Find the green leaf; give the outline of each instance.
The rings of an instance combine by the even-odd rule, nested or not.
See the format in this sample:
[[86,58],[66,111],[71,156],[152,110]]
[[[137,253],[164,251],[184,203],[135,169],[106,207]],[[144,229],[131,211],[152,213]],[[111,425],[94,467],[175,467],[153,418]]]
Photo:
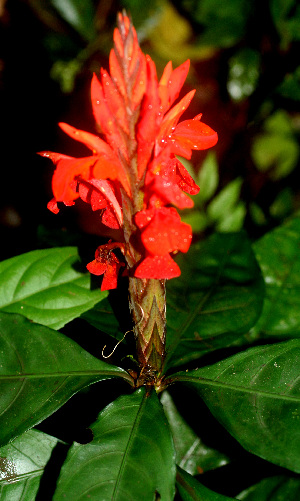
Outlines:
[[57,10],[64,20],[68,23],[86,40],[92,40],[96,36],[96,32],[94,24],[94,20],[95,10],[92,0],[50,0],[50,2]]
[[186,213],[184,212],[181,216],[181,220],[185,223],[191,225],[193,234],[203,232],[206,228],[208,224],[208,222],[207,217],[205,213],[200,211],[201,210],[191,210]]
[[237,494],[237,499],[241,501],[297,501],[300,497],[300,478],[292,478],[281,476],[277,476],[264,479],[257,484],[245,490],[238,495]]
[[281,48],[285,51],[293,40],[300,40],[300,13],[299,4],[297,7],[297,0],[271,0],[270,5],[270,11],[272,15],[274,23],[281,37]]
[[44,469],[51,456],[52,452],[58,441],[57,439],[36,430],[30,430],[14,440],[14,441],[0,449],[0,498],[4,501],[31,501],[35,499],[38,491],[41,478],[44,472]]
[[240,101],[251,95],[256,88],[259,76],[260,56],[258,52],[248,47],[241,49],[229,59],[229,75],[227,85],[227,89],[233,100]]
[[205,46],[210,45],[219,48],[230,47],[238,42],[240,38],[244,36],[247,19],[249,11],[249,3],[244,0],[232,0],[229,2],[223,2],[220,0],[203,0],[200,2],[186,2],[187,6],[193,19],[201,24],[201,34],[198,41]]
[[110,335],[119,340],[124,337],[124,333],[121,331],[119,323],[117,319],[107,298],[102,301],[96,304],[94,307],[83,314],[82,317],[84,319],[96,328]]
[[266,293],[263,310],[260,320],[254,329],[263,336],[278,336],[295,337],[300,335],[300,258],[299,250],[300,232],[300,218],[298,215],[293,218],[283,225],[268,233],[254,244],[254,250],[262,271],[266,287]]
[[207,213],[210,220],[216,222],[222,220],[230,214],[237,203],[239,199],[241,190],[242,182],[242,178],[237,178],[229,183],[210,203],[207,208]]
[[167,287],[167,358],[166,363],[168,367],[182,364],[199,357],[205,353],[230,344],[234,342],[255,324],[261,312],[264,292],[263,280],[249,242],[244,232],[234,234],[215,234],[206,241],[192,246],[186,256],[181,256],[178,260],[181,270],[181,276],[168,282]]
[[20,315],[0,313],[0,443],[5,444],[10,440],[36,425],[61,407],[70,397],[81,389],[95,382],[114,377],[122,377],[130,381],[128,374],[121,369],[96,359],[74,342],[58,332],[31,322]]
[[172,376],[172,381],[178,380],[192,385],[201,396],[213,414],[229,432],[233,436],[238,440],[245,449],[267,460],[296,472],[300,472],[300,389],[299,378],[300,356],[300,340],[290,341],[265,347],[261,346],[249,349],[211,366]]
[[164,391],[161,398],[165,413],[168,419],[172,434],[176,453],[176,463],[187,472],[193,475],[214,469],[223,466],[229,462],[229,459],[223,454],[216,450],[207,447],[202,441],[186,423],[179,413],[170,395],[167,391]]
[[161,500],[168,501],[173,500],[175,483],[175,456],[170,431],[161,405],[154,391],[149,395],[143,387],[131,395],[122,396],[105,408],[100,414],[92,429],[94,438],[92,443],[84,445],[75,444],[71,447],[61,473],[53,501],[76,501],[85,498],[111,500],[152,501],[159,495]]
[[273,203],[270,205],[269,210],[271,216],[275,218],[283,218],[289,216],[293,211],[293,193],[291,188],[287,187],[282,190],[275,199]]
[[261,226],[265,225],[267,224],[267,220],[265,215],[261,207],[255,203],[253,202],[252,201],[249,205],[249,213],[252,219],[256,225]]
[[277,180],[285,177],[293,171],[297,164],[300,150],[298,142],[293,133],[293,129],[291,125],[291,120],[288,114],[281,110],[279,110],[266,120],[264,125],[265,133],[256,137],[252,146],[252,157],[258,169],[263,172],[270,171],[269,175],[272,180]]
[[0,263],[0,309],[6,312],[19,313],[36,322],[58,330],[72,320],[91,308],[98,302],[107,296],[107,291],[103,292],[99,289],[91,290],[90,275],[87,271],[83,273],[76,247],[67,247],[38,250],[8,259]]
[[236,206],[232,208],[231,212],[228,214],[217,223],[216,226],[217,231],[224,232],[230,232],[239,231],[242,229],[244,221],[246,214],[245,202],[239,201]]
[[219,183],[218,165],[215,152],[209,152],[203,162],[199,172],[197,181],[200,187],[200,193],[195,197],[192,198],[198,206],[198,200],[202,203],[206,202],[211,199],[213,195],[214,195]]
[[209,489],[196,480],[194,477],[180,468],[177,469],[176,483],[179,493],[183,501],[229,501],[235,499],[230,497],[219,494]]
[[277,92],[286,98],[295,100],[296,101],[300,101],[300,66],[298,66],[293,73],[288,73],[285,77],[281,84],[277,87]]
[[296,167],[299,155],[299,147],[295,140],[291,138],[278,135],[272,135],[266,134],[256,138],[252,150],[253,159],[258,169],[263,172],[267,171],[274,168],[270,175],[273,180],[277,180],[285,177],[292,172],[295,167]]

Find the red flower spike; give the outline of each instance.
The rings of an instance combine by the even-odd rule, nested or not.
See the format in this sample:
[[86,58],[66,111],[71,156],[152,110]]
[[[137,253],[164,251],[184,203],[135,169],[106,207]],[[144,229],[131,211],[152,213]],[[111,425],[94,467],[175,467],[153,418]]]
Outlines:
[[48,156],[56,166],[52,182],[54,197],[47,206],[56,214],[59,210],[57,203],[62,202],[66,205],[72,205],[78,197],[90,205],[92,210],[99,210],[102,223],[123,233],[124,244],[112,243],[99,247],[93,260],[87,267],[93,273],[103,276],[102,291],[116,287],[119,269],[123,265],[114,252],[115,247],[120,247],[127,261],[129,275],[145,279],[168,279],[180,275],[180,269],[171,257],[173,253],[188,251],[192,238],[191,227],[181,221],[176,209],[167,206],[171,204],[181,209],[194,206],[190,196],[198,193],[199,188],[175,155],[190,158],[193,150],[207,149],[217,143],[217,134],[209,127],[201,122],[200,113],[192,120],[179,121],[191,102],[195,91],[190,91],[176,103],[189,70],[189,60],[174,69],[171,62],[167,64],[159,81],[157,77],[155,64],[150,57],[143,54],[139,46],[136,32],[126,14],[118,14],[118,27],[114,32],[114,45],[109,58],[109,72],[101,69],[100,80],[94,75],[91,84],[91,99],[94,116],[102,137],[75,128],[65,123],[59,124],[63,131],[71,137],[85,145],[92,153],[83,159],[49,152],[42,152],[42,156]]

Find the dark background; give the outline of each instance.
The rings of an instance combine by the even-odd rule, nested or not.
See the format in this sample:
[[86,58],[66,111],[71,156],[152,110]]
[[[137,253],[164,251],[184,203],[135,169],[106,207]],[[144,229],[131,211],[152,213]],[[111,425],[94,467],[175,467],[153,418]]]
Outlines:
[[[90,102],[89,90],[92,73],[107,64],[117,12],[123,8],[130,12],[139,35],[143,51],[150,54],[156,63],[159,76],[168,60],[172,59],[175,67],[190,57],[191,69],[184,91],[196,88],[197,92],[186,118],[191,118],[202,111],[204,121],[219,133],[219,142],[215,149],[219,180],[212,199],[237,178],[241,179],[241,188],[234,202],[228,195],[224,202],[233,213],[239,206],[241,210],[226,230],[244,228],[254,240],[299,209],[300,64],[299,59],[300,11],[296,1],[198,0],[149,1],[37,0],[0,0],[0,52],[1,182],[0,215],[1,235],[0,258],[4,259],[33,249],[55,245],[78,244],[86,234],[93,242],[99,239],[94,219],[79,204],[77,208],[65,208],[55,217],[45,206],[51,198],[52,163],[36,155],[37,151],[52,150],[76,156],[85,150],[61,132],[56,122],[64,121],[76,127],[95,132]],[[215,490],[231,495],[266,476],[285,472],[244,451],[214,419],[201,403],[202,427],[205,431],[208,444],[231,456],[231,464],[202,475],[202,481]],[[74,397],[64,408],[40,425],[41,429],[68,442],[90,440],[85,429],[99,413],[98,386]],[[94,332],[81,325],[79,320],[74,331],[74,323],[64,331],[92,352],[95,343]],[[199,424],[193,420],[193,409],[182,405],[183,397],[179,390],[174,397],[179,408],[191,426],[198,432]],[[125,388],[116,388],[114,382],[107,382],[101,402],[104,407]],[[208,153],[197,153],[193,157],[193,167],[197,175]],[[223,227],[217,218],[205,222],[203,234]],[[65,454],[64,450],[55,460],[57,470],[49,469],[50,480],[55,477]],[[196,207],[205,219],[210,200]],[[41,498],[49,491],[47,474],[41,486]],[[202,238],[195,227],[195,238]]]

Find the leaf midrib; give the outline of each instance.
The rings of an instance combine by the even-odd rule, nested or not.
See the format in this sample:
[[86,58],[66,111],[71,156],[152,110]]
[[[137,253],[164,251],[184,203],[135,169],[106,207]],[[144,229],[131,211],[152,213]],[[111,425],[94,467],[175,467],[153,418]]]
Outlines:
[[[35,295],[40,294],[46,291],[50,291],[55,288],[74,283],[76,281],[88,276],[88,274],[83,274],[83,275],[70,280],[55,284],[47,287],[48,286],[39,289],[34,292],[27,294],[23,296],[18,299],[14,299],[11,301],[7,302],[4,304],[0,304],[0,310],[12,305],[14,305],[20,303],[24,301],[28,298],[32,297]],[[86,290],[85,287],[81,287],[80,285],[77,286]]]
[[126,447],[124,453],[121,464],[119,469],[111,499],[114,501],[118,495],[117,491],[120,483],[121,483],[122,475],[126,465],[127,457],[130,451],[132,443],[135,437],[136,431],[142,418],[142,412],[144,408],[146,403],[146,399],[149,398],[145,392],[140,403],[138,411],[133,423],[131,431],[127,441]]
[[41,373],[25,373],[12,375],[8,374],[0,374],[0,381],[11,380],[33,379],[54,378],[62,377],[63,378],[67,377],[88,376],[110,376],[121,377],[128,380],[132,381],[131,377],[126,371],[122,372],[105,370],[106,371],[90,370],[88,371],[71,371],[63,372]]
[[222,389],[226,389],[239,392],[248,393],[252,395],[258,395],[281,400],[296,402],[300,401],[300,395],[294,395],[296,396],[275,393],[255,388],[243,387],[232,384],[225,382],[220,381],[216,382],[216,381],[199,377],[193,376],[187,376],[184,375],[180,376],[175,376],[172,378],[172,382],[178,381],[179,382],[185,382],[198,385],[196,386],[208,386],[214,388]]
[[195,308],[193,314],[192,311],[185,321],[174,331],[178,333],[175,339],[168,349],[168,359],[170,362],[172,355],[176,349],[181,340],[184,336],[184,334],[188,328],[202,309],[204,305],[208,300],[215,290],[218,285],[223,271],[225,266],[228,259],[229,254],[228,250],[232,245],[231,243],[224,252],[224,257],[220,264],[219,269],[214,281],[211,286],[207,292],[202,298],[200,302],[196,308]]

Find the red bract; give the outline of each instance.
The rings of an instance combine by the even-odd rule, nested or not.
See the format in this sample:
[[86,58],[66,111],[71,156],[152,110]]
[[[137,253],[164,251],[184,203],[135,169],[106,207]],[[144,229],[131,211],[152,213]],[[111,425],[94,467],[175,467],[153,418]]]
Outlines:
[[[158,81],[155,65],[151,58],[143,54],[139,46],[135,29],[126,15],[118,14],[118,27],[114,32],[114,45],[109,58],[110,73],[101,68],[100,77],[92,76],[91,97],[93,112],[101,137],[61,123],[59,127],[70,136],[84,144],[92,153],[82,159],[51,152],[42,152],[42,156],[48,156],[56,166],[52,182],[54,197],[47,206],[56,214],[59,209],[57,203],[62,202],[66,205],[72,205],[79,197],[91,206],[92,210],[98,211],[103,223],[110,227],[123,230],[122,242],[113,245],[122,246],[129,275],[145,279],[151,278],[162,279],[178,276],[181,272],[171,256],[178,251],[187,252],[192,238],[190,226],[181,222],[179,215],[170,205],[174,205],[180,209],[192,207],[194,203],[189,196],[197,193],[199,189],[175,154],[190,159],[193,150],[207,149],[217,143],[217,133],[200,121],[201,115],[189,120],[179,122],[194,96],[195,91],[191,91],[174,104],[182,90],[189,68],[189,60],[173,70],[171,61],[166,65],[162,77]],[[98,248],[96,258],[88,267],[92,274],[104,274],[102,289],[115,288],[120,262],[109,246]]]
[[163,207],[158,209],[153,209],[142,211],[136,214],[135,221],[137,225],[141,230],[141,239],[146,250],[146,258],[139,264],[134,275],[140,278],[145,278],[145,274],[149,278],[160,279],[173,278],[181,274],[178,267],[169,254],[178,251],[187,252],[191,243],[192,233],[190,225],[181,222],[180,217],[174,208]]

